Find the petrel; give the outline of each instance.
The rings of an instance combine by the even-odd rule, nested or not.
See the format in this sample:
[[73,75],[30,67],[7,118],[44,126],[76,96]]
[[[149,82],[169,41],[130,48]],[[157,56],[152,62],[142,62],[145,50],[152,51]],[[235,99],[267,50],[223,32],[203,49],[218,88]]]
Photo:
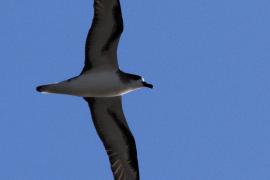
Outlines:
[[140,76],[123,72],[119,68],[117,60],[117,49],[120,37],[123,30],[123,22],[120,3],[119,0],[94,0],[94,15],[91,27],[86,40],[85,51],[85,65],[81,73],[77,76],[61,82],[47,85],[38,86],[36,91],[47,93],[53,93],[70,95],[83,97],[89,105],[93,121],[98,134],[104,145],[110,160],[111,167],[115,180],[139,180],[139,172],[136,147],[135,141],[126,121],[122,108],[122,101],[121,96],[127,93],[144,87],[153,88],[153,85],[148,83]]

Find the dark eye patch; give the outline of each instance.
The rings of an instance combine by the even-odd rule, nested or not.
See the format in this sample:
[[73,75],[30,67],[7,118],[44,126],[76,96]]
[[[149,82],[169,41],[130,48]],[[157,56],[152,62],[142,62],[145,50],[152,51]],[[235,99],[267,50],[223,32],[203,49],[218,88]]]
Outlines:
[[134,81],[139,80],[141,79],[141,76],[136,75],[127,73],[124,72],[119,70],[118,72],[122,81],[122,82],[126,82],[127,83],[132,80],[136,80]]
[[141,79],[141,77],[137,75],[126,73],[126,74],[130,79],[139,80]]

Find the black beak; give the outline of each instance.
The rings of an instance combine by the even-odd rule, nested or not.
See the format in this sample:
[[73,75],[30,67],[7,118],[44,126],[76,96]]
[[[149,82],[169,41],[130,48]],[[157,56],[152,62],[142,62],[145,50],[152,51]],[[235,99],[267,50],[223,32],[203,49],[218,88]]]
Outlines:
[[146,82],[142,82],[143,86],[149,88],[153,89],[153,85]]

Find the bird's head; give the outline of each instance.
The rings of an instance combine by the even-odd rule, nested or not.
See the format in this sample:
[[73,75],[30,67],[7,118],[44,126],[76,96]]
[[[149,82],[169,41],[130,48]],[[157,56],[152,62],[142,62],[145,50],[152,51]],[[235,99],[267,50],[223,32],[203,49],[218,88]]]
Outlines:
[[143,77],[142,77],[138,75],[132,75],[131,77],[133,81],[133,83],[139,87],[146,87],[152,89],[153,89],[153,85],[149,83],[146,82]]
[[126,82],[131,85],[134,89],[141,88],[145,87],[153,89],[153,85],[149,83],[146,82],[143,77],[142,77],[138,75],[133,74],[125,73],[121,71],[120,73],[124,76],[122,76],[123,78],[122,80]]

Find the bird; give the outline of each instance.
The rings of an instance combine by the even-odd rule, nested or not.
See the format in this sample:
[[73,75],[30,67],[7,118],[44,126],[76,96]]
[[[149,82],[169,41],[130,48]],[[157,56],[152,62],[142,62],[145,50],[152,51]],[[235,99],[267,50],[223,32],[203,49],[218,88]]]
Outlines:
[[38,86],[36,90],[42,93],[51,93],[69,95],[81,97],[87,102],[91,113],[93,123],[100,138],[104,146],[108,156],[113,176],[115,180],[140,180],[136,145],[134,137],[129,127],[124,114],[122,104],[122,95],[145,87],[153,89],[153,85],[146,82],[142,76],[137,75],[124,72],[119,68],[117,54],[117,49],[122,32],[124,28],[120,0],[94,0],[93,8],[94,12],[92,23],[88,32],[85,44],[85,61],[83,69],[79,75],[61,82]]

